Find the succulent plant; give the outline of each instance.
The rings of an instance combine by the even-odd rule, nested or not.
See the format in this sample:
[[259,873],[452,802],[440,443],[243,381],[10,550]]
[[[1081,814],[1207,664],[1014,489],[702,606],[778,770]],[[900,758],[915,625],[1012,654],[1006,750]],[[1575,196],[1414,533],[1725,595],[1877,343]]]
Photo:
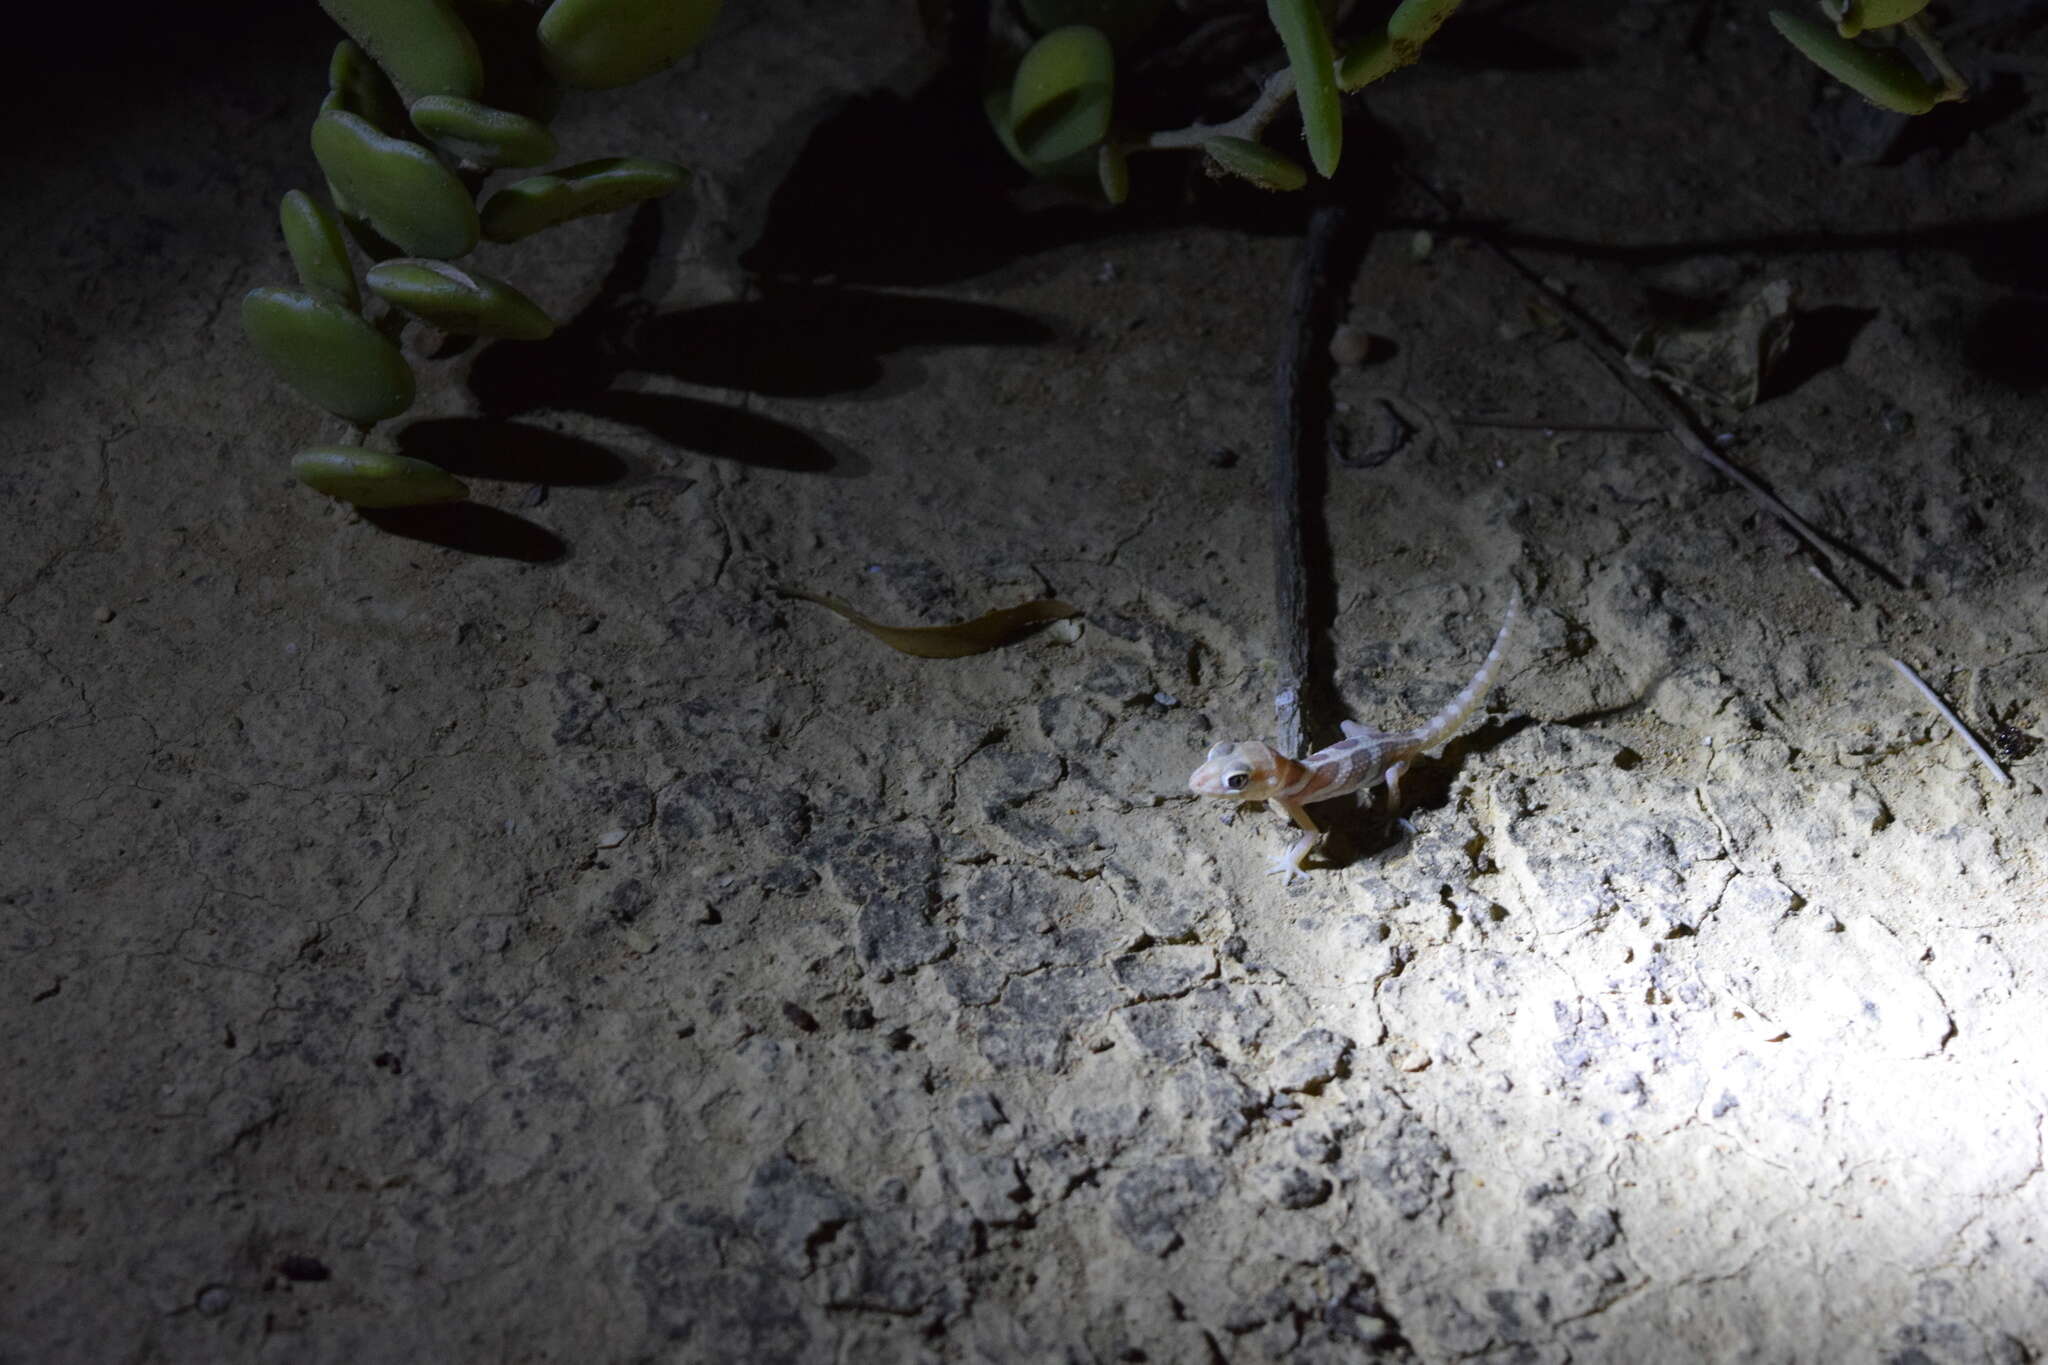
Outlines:
[[[675,191],[688,177],[681,167],[651,158],[610,156],[527,176],[484,194],[485,183],[498,169],[543,166],[558,155],[549,123],[564,87],[604,90],[655,75],[697,47],[718,15],[721,0],[555,0],[544,9],[490,0],[320,0],[345,33],[329,64],[329,88],[311,128],[311,143],[328,198],[293,189],[280,202],[281,227],[298,287],[258,286],[242,301],[244,331],[258,354],[292,389],[348,424],[347,442],[307,446],[291,462],[300,480],[319,492],[365,507],[411,506],[465,498],[464,484],[432,463],[364,448],[371,427],[401,415],[412,404],[417,382],[397,340],[409,322],[468,336],[537,341],[555,330],[546,312],[510,283],[455,263],[483,240],[507,244],[578,217],[616,210]],[[359,283],[350,241],[370,265]]]
[[[1968,85],[1950,62],[1920,17],[1929,0],[1821,0],[1820,7],[1833,27],[1788,11],[1771,11],[1769,18],[1778,31],[1811,61],[1880,108],[1911,115],[1924,114],[1940,103],[1967,98]],[[1928,78],[1894,48],[1855,41],[1864,33],[1895,28],[1915,43],[1938,77]]]
[[1269,190],[1295,190],[1307,184],[1308,169],[1259,141],[1262,131],[1291,99],[1299,106],[1310,160],[1318,176],[1334,175],[1341,155],[1343,127],[1341,97],[1410,64],[1461,0],[1405,0],[1381,23],[1339,46],[1329,30],[1320,0],[1268,0],[1267,16],[1288,57],[1288,65],[1267,80],[1248,109],[1224,122],[1149,133],[1118,127],[1113,118],[1116,50],[1135,40],[1161,7],[1156,0],[1033,0],[1022,7],[1039,34],[1010,67],[1008,86],[991,91],[985,105],[999,138],[1021,166],[1044,178],[1095,176],[1109,201],[1120,204],[1128,192],[1128,157],[1141,152],[1200,149],[1217,169]]
[[[1248,108],[1227,120],[1153,132],[1131,129],[1115,120],[1118,54],[1138,43],[1164,6],[1160,0],[1017,0],[1030,41],[1012,40],[1009,60],[995,63],[999,81],[984,100],[988,117],[1011,156],[1037,177],[1079,179],[1095,177],[1109,202],[1122,203],[1128,192],[1128,158],[1144,151],[1201,150],[1215,170],[1267,190],[1294,191],[1308,184],[1311,169],[1260,141],[1266,126],[1292,101],[1299,109],[1304,140],[1314,175],[1333,176],[1342,153],[1343,97],[1412,63],[1462,0],[1402,0],[1382,22],[1340,39],[1329,30],[1329,0],[1267,0],[1267,17],[1288,64],[1268,77]],[[1828,23],[1775,10],[1770,20],[1807,58],[1884,108],[1916,114],[1967,95],[1966,85],[1928,31],[1922,12],[1929,0],[1819,0]],[[1909,38],[1936,74],[1931,79],[1891,45],[1858,40],[1874,31]]]

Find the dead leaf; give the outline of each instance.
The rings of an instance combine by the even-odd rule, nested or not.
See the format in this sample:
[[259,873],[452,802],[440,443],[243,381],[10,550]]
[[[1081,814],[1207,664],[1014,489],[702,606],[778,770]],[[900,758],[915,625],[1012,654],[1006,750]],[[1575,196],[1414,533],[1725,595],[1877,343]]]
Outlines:
[[1626,357],[1631,370],[1640,376],[1660,378],[1687,397],[1711,401],[1741,412],[1755,405],[1772,369],[1788,347],[1794,321],[1792,285],[1783,279],[1765,283],[1751,296],[1697,327],[1653,326],[1635,338]]
[[900,652],[923,658],[958,658],[987,652],[1013,641],[1043,623],[1082,615],[1079,609],[1057,599],[1038,599],[988,613],[966,622],[934,627],[907,627],[883,625],[862,614],[838,598],[789,587],[778,588],[783,595],[813,602],[828,608]]

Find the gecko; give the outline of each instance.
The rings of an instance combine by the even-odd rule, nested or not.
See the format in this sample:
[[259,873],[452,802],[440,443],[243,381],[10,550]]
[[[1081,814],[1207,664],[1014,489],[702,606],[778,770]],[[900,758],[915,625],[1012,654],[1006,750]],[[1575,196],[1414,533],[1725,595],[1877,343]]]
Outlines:
[[1188,779],[1194,794],[1242,802],[1263,800],[1273,802],[1304,833],[1272,860],[1271,872],[1290,882],[1307,877],[1303,862],[1322,832],[1303,807],[1373,787],[1383,781],[1388,788],[1390,813],[1398,812],[1400,780],[1412,760],[1446,741],[1463,723],[1492,686],[1522,602],[1516,587],[1493,645],[1468,684],[1433,718],[1411,731],[1384,732],[1347,720],[1342,723],[1343,740],[1298,760],[1280,754],[1268,744],[1256,740],[1218,743],[1209,749],[1201,766]]

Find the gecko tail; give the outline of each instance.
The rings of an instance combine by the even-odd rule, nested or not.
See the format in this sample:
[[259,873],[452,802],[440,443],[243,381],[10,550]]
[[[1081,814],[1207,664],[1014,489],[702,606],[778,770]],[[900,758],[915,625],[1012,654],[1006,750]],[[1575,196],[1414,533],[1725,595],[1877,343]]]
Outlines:
[[1488,654],[1470,681],[1444,709],[1414,733],[1414,748],[1419,752],[1431,750],[1455,733],[1484,698],[1496,680],[1506,645],[1521,608],[1520,585],[1511,583],[1511,596],[1503,622]]

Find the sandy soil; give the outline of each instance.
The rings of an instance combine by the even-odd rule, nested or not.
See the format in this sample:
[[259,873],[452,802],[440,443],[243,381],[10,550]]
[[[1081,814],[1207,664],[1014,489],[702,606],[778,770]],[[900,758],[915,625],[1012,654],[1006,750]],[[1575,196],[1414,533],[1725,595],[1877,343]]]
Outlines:
[[[73,42],[11,98],[64,130],[9,146],[0,378],[0,1020],[6,1059],[0,1359],[27,1361],[2036,1361],[2048,1352],[2045,753],[2043,388],[2048,379],[2040,22],[2026,6],[1951,5],[1981,97],[1910,127],[1862,116],[1779,43],[1757,11],[1724,5],[1472,4],[1423,66],[1375,89],[1347,181],[1362,227],[1336,310],[1375,344],[1329,377],[1333,684],[1352,718],[1393,727],[1435,710],[1471,674],[1517,581],[1529,607],[1486,715],[1411,782],[1410,833],[1346,811],[1305,888],[1262,876],[1281,822],[1196,807],[1183,784],[1210,743],[1270,734],[1277,641],[1267,509],[1272,373],[1304,208],[1154,161],[1123,212],[1079,207],[1009,173],[907,4],[734,3],[706,51],[663,80],[571,106],[560,128],[575,156],[642,151],[694,168],[688,206],[583,224],[483,258],[572,324],[557,340],[434,362],[401,443],[464,472],[476,499],[452,517],[366,519],[297,487],[285,459],[329,431],[248,354],[236,318],[243,290],[289,279],[274,203],[313,176],[304,136],[334,34],[320,15],[249,6],[204,33],[142,29],[100,57]],[[1792,350],[1750,410],[1698,409],[1723,449],[1838,543],[1843,598],[1753,500],[1652,430],[1653,421],[1476,235],[1527,262],[1622,340],[1786,280],[1797,298]],[[901,657],[776,584],[840,594],[882,620],[935,624],[1052,591],[1084,611],[1082,631],[953,662]],[[2002,786],[1891,669],[1910,662],[2008,759]]]

